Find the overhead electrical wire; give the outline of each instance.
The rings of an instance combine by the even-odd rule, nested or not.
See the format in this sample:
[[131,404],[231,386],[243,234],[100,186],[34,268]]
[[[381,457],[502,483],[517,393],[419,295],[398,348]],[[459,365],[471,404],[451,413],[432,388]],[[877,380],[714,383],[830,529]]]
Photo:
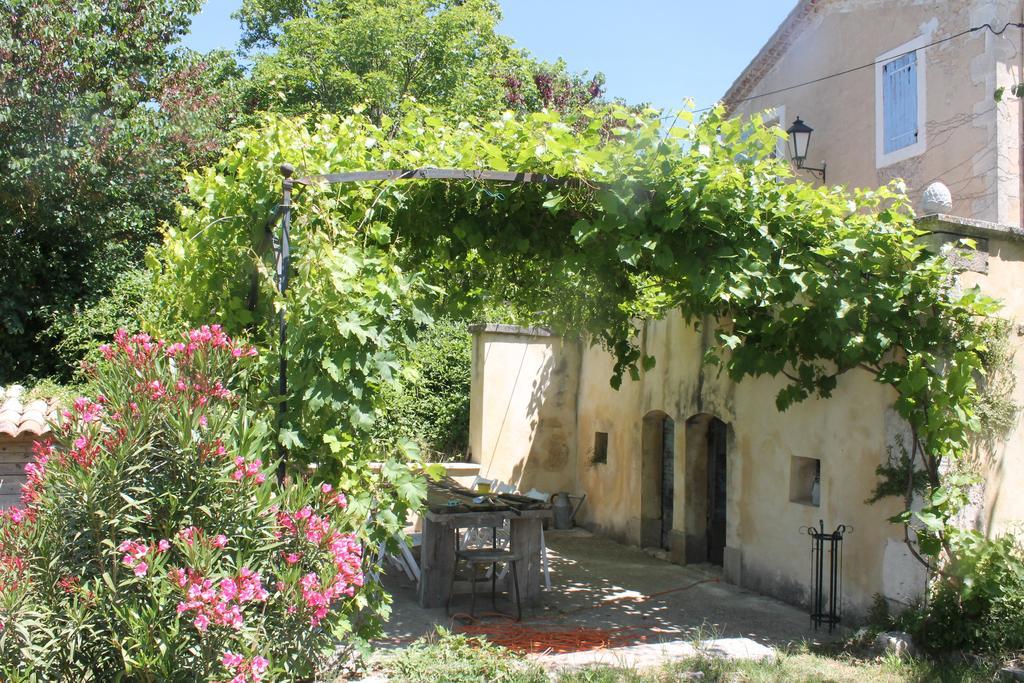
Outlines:
[[[998,31],[988,23],[978,25],[936,40],[919,47],[882,60],[876,60],[803,82],[770,91],[749,96],[735,100],[731,104],[738,104],[752,100],[785,92],[842,76],[868,68],[872,68],[878,65],[917,51],[927,49],[978,31],[987,30],[996,36],[1000,36],[1010,27],[1024,29],[1024,22],[1006,22]],[[711,110],[717,105],[692,110],[697,113]]]

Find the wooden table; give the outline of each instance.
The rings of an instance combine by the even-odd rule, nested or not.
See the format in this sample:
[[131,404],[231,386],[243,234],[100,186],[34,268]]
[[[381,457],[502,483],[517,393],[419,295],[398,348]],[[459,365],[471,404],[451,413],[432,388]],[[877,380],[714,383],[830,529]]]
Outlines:
[[543,521],[553,516],[549,506],[518,510],[511,507],[500,509],[500,505],[490,506],[499,509],[473,510],[464,505],[448,508],[431,505],[423,518],[423,531],[420,562],[419,603],[424,608],[443,607],[448,603],[452,575],[455,570],[455,556],[457,529],[473,527],[500,527],[507,520],[510,526],[510,548],[522,557],[517,568],[520,599],[525,604],[535,603],[539,598],[541,582],[541,533]]

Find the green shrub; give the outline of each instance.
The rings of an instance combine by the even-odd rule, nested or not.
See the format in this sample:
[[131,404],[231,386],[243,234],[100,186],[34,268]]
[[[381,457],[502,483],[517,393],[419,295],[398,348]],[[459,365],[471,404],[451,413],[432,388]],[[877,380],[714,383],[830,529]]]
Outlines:
[[935,582],[927,604],[920,612],[903,615],[898,618],[922,646],[934,652],[957,650],[1005,656],[1024,653],[1024,550],[1019,541],[1009,534],[993,540],[980,540],[972,548],[959,551],[960,564],[949,568],[954,575]]
[[468,443],[471,367],[471,337],[464,321],[444,317],[422,330],[410,352],[410,358],[405,367],[406,380],[397,386],[390,386],[384,390],[382,417],[374,430],[378,438],[386,438],[395,432],[409,436],[437,460],[460,458],[466,451]]
[[153,276],[146,269],[133,269],[123,273],[115,280],[111,293],[88,305],[58,310],[52,314],[47,334],[52,342],[54,351],[64,365],[59,375],[64,378],[70,377],[78,370],[79,364],[83,359],[95,362],[99,356],[97,349],[101,342],[111,339],[118,329],[136,329],[141,321],[145,321],[149,332],[156,332],[167,324],[167,309],[152,292]]
[[383,598],[364,582],[362,552],[367,514],[330,487],[299,482],[280,490],[271,483],[267,458],[274,444],[260,408],[247,399],[246,387],[253,370],[255,350],[232,342],[216,326],[190,331],[180,343],[169,344],[119,332],[94,371],[95,397],[76,399],[55,430],[56,443],[39,443],[23,494],[23,506],[5,511],[0,521],[0,677],[7,681],[50,680],[278,680],[312,676],[321,657],[332,652],[340,639],[373,629],[364,606],[383,607]]
[[386,668],[389,679],[398,683],[434,683],[441,681],[448,683],[546,683],[548,678],[541,668],[528,662],[521,656],[481,639],[469,638],[463,635],[455,635],[438,626],[436,637],[419,639],[388,660]]

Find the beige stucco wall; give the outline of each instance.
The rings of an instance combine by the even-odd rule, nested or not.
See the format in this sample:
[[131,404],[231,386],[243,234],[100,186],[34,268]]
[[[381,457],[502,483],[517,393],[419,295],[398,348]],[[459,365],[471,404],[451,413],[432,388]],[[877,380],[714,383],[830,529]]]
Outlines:
[[[1024,421],[1019,414],[1014,427],[1006,437],[993,444],[983,444],[979,452],[985,483],[983,493],[983,505],[978,512],[977,524],[991,535],[1013,530],[1024,536],[1024,470]],[[1024,292],[1021,287],[1024,276],[1024,241],[988,240],[988,273],[966,273],[960,277],[965,286],[978,284],[986,294],[1001,300],[1003,308],[999,315],[1013,321],[1010,340],[1015,348],[1012,368],[1016,381],[1012,397],[1017,406],[1024,406],[1024,362]]]
[[[713,415],[728,424],[726,577],[743,585],[803,605],[809,593],[809,537],[800,530],[823,520],[829,529],[842,522],[855,528],[845,544],[845,602],[851,613],[865,612],[875,592],[906,601],[921,584],[921,574],[900,549],[901,529],[886,522],[899,509],[899,501],[864,505],[876,482],[875,467],[886,459],[886,446],[900,427],[889,409],[892,396],[865,373],[851,372],[842,378],[832,400],[809,400],[780,415],[773,401],[782,381],[766,378],[735,384],[701,362],[705,345],[701,334],[676,315],[644,325],[639,336],[646,352],[658,359],[655,369],[611,389],[612,357],[600,347],[585,348],[546,337],[475,334],[471,436],[475,457],[484,443],[481,473],[527,474],[528,486],[588,495],[578,522],[634,546],[641,544],[644,497],[643,420],[650,413],[667,414],[675,423],[675,491],[673,517],[672,558],[684,562],[683,545],[694,524],[687,500],[705,480],[687,481],[691,462],[684,454],[702,446],[700,437],[688,444],[688,419]],[[552,403],[539,402],[558,412],[557,437],[579,445],[560,470],[531,462],[550,440],[530,403],[538,388]],[[791,456],[821,459],[821,506],[790,502]],[[608,463],[592,463],[594,432],[608,433]],[[572,412],[576,429],[565,427]]]
[[884,54],[924,35],[928,43],[987,22],[999,28],[1007,21],[1022,21],[1021,0],[918,0],[909,3],[892,0],[824,0],[818,3],[778,61],[762,75],[745,102],[736,103],[732,112],[743,115],[783,106],[786,128],[798,115],[814,129],[806,164],[813,167],[826,160],[829,184],[872,188],[899,176],[906,180],[910,197],[918,208],[923,189],[934,180],[948,185],[954,198],[952,214],[1020,226],[1021,101],[1012,97],[997,106],[992,95],[998,86],[1009,86],[1021,80],[1021,30],[1010,28],[1000,38],[983,30],[924,49],[926,147],[920,155],[879,168],[876,157],[876,67],[863,68],[836,78],[774,94],[764,94],[873,62]]
[[575,435],[576,391],[578,356],[575,345],[542,331],[519,333],[513,328],[498,325],[476,327],[473,339],[470,428],[470,460],[480,464],[480,476],[509,483],[524,491],[534,488],[549,493],[575,490],[576,448]]
[[[903,545],[902,528],[887,521],[902,505],[898,499],[866,504],[877,481],[875,471],[902,437],[907,444],[906,424],[892,411],[893,392],[858,370],[843,375],[831,399],[809,399],[779,414],[774,399],[785,380],[762,378],[733,383],[712,367],[701,365],[711,325],[690,326],[677,313],[637,328],[642,351],[657,358],[657,365],[634,381],[626,377],[618,391],[610,387],[614,359],[603,349],[514,328],[474,334],[471,436],[473,460],[481,463],[481,473],[528,488],[588,495],[578,522],[631,545],[650,543],[644,521],[659,504],[652,504],[644,440],[644,417],[666,415],[674,421],[674,499],[670,556],[676,561],[688,561],[692,537],[704,534],[701,487],[707,485],[701,463],[704,433],[694,427],[710,415],[727,423],[726,577],[745,586],[805,605],[809,589],[809,538],[800,530],[823,520],[829,530],[842,523],[854,528],[845,541],[844,603],[850,614],[864,614],[876,593],[905,604],[923,588],[924,574]],[[1024,513],[1024,428],[1019,420],[1009,435],[985,455],[982,471],[986,478],[973,521],[990,534],[1020,527]],[[1005,303],[1004,316],[1024,321],[1024,294],[1020,287],[1024,242],[1010,235],[981,241],[988,255],[985,272],[963,272],[962,286],[978,285]],[[789,499],[795,457],[821,460],[820,506]],[[593,462],[595,432],[608,434],[607,462]],[[1014,356],[1015,374],[1024,374],[1024,352]],[[1015,387],[1015,401],[1024,406],[1024,381]],[[1022,330],[1015,323],[1011,340],[1019,348]]]
[[[893,431],[889,391],[871,380],[867,373],[853,372],[843,377],[831,400],[808,400],[780,414],[773,400],[783,381],[765,378],[734,384],[713,368],[700,366],[704,346],[699,332],[687,327],[678,314],[646,325],[642,337],[646,352],[657,357],[657,367],[636,382],[627,379],[619,391],[610,389],[611,364],[608,355],[597,347],[584,353],[580,386],[579,441],[585,445],[596,430],[609,432],[609,464],[581,466],[581,492],[589,494],[583,521],[599,530],[634,544],[640,542],[641,432],[643,417],[652,411],[663,411],[675,421],[675,470],[674,541],[682,543],[694,521],[687,518],[687,499],[704,480],[687,481],[687,460],[682,454],[702,444],[689,444],[686,422],[699,415],[712,414],[728,424],[726,573],[740,584],[799,603],[805,602],[809,588],[809,539],[800,529],[824,521],[829,530],[842,522],[856,529],[846,540],[845,595],[849,609],[864,613],[874,593],[884,593],[887,541],[897,539],[902,531],[885,521],[899,508],[896,501],[864,505],[876,482],[875,467],[885,461],[887,434]],[[821,460],[821,506],[789,501],[792,455]],[[890,572],[902,577],[908,567],[890,566]],[[888,564],[906,562],[899,552]],[[674,546],[673,557],[682,555]],[[906,597],[893,591],[892,598]]]

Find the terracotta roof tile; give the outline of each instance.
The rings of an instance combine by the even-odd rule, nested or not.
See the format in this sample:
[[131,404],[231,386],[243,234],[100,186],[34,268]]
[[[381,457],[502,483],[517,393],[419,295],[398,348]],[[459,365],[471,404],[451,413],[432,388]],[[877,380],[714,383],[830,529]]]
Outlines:
[[14,385],[6,388],[0,387],[0,434],[12,438],[17,438],[23,436],[41,436],[49,432],[49,422],[57,418],[56,402],[52,400],[37,399],[24,404],[22,398],[24,391],[22,387]]

